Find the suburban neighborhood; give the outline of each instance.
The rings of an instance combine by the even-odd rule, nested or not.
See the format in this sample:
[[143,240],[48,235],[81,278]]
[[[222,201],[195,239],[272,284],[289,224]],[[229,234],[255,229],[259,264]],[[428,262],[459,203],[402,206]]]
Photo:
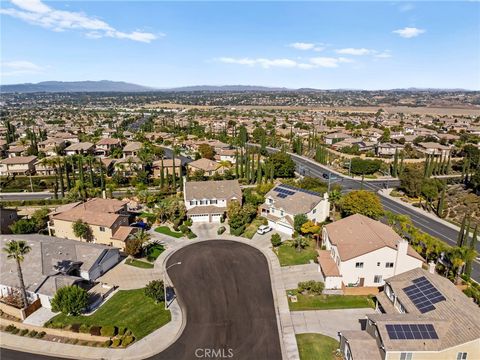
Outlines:
[[0,17],[0,211],[0,360],[144,360],[480,360],[480,57],[480,2],[291,1],[243,2],[2,0]]

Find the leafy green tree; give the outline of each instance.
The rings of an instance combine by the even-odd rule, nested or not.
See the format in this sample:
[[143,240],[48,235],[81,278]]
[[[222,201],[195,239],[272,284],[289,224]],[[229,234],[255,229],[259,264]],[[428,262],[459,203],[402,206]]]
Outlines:
[[318,234],[321,228],[321,227],[310,220],[306,221],[301,227],[301,233],[305,235],[309,235]]
[[277,247],[281,245],[281,238],[279,234],[275,233],[276,234],[272,234],[271,239],[271,243],[273,247]]
[[294,216],[294,229],[297,233],[301,233],[302,226],[309,220],[305,214],[298,214]]
[[17,273],[21,292],[23,308],[28,305],[28,299],[26,290],[22,271],[21,264],[24,260],[26,255],[31,251],[31,247],[23,240],[10,240],[2,250],[7,254],[7,259],[12,259],[16,261],[17,269]]
[[92,240],[92,236],[93,236],[91,227],[81,219],[79,219],[73,223],[72,226],[73,231],[75,236],[81,238],[79,239],[84,240],[88,242]]
[[309,243],[308,242],[304,237],[300,236],[295,236],[291,241],[291,246],[295,248],[297,252],[299,252],[303,249],[308,246]]
[[364,215],[373,219],[378,219],[384,214],[384,210],[379,197],[375,194],[371,192],[364,190],[356,190],[358,191],[353,191],[343,196],[339,203],[340,208],[343,216],[349,216],[355,214],[360,214]]
[[380,170],[382,164],[382,160],[373,160],[357,158],[353,158],[351,161],[351,171],[353,174],[360,175],[368,175],[373,174],[379,170]]
[[215,152],[213,147],[207,144],[203,144],[205,143],[198,145],[198,151],[202,158],[206,158],[212,160],[213,160],[215,156]]
[[295,173],[295,169],[296,167],[294,162],[290,155],[284,152],[277,152],[270,155],[267,162],[273,169],[275,179],[276,178],[290,178],[294,177]]
[[417,166],[406,166],[403,172],[400,177],[400,189],[404,191],[407,195],[413,197],[417,197],[421,195],[422,186],[424,178],[423,172],[421,168]]
[[142,241],[132,236],[128,238],[125,244],[125,253],[130,256],[134,256],[133,257],[137,256],[141,253],[143,246],[143,245]]
[[62,312],[63,315],[78,316],[84,311],[88,304],[88,296],[87,291],[75,285],[63,287],[57,290],[51,302],[52,307],[52,311],[57,312]]
[[19,219],[11,225],[9,227],[13,234],[25,234],[34,233],[36,229],[35,223],[32,220],[28,219]]
[[157,280],[151,280],[147,285],[144,290],[146,296],[150,297],[151,298],[157,303],[164,301],[165,294],[164,289],[164,285],[163,281]]

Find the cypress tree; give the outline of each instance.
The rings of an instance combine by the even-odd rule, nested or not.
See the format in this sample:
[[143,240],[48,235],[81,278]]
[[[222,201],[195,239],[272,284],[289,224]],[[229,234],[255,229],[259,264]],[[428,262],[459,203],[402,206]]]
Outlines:
[[397,177],[398,173],[398,149],[395,150],[393,165],[392,168],[392,175],[393,177]]
[[236,150],[235,155],[235,177],[238,178],[239,176],[239,161],[238,150]]
[[163,189],[165,184],[164,169],[164,165],[163,156],[161,160],[160,178],[160,185],[161,189]]
[[[476,247],[478,230],[478,225],[477,223],[474,229],[473,235],[470,241],[469,245],[469,249],[473,251],[475,251]],[[468,278],[472,277],[471,276],[472,268],[472,261],[470,260],[471,261],[467,261],[465,265],[465,273]]]
[[446,186],[445,184],[442,190],[441,195],[438,202],[437,211],[437,215],[442,218],[444,217],[445,196],[446,190]]
[[262,169],[260,161],[260,153],[258,153],[257,158],[257,184],[261,184],[262,180]]
[[173,188],[176,193],[177,188],[176,183],[176,175],[175,158],[175,148],[173,148],[172,151],[172,164],[173,170],[172,172]]
[[429,167],[430,156],[428,154],[427,156],[424,163],[424,178],[428,177],[428,173]]
[[463,243],[465,230],[466,222],[466,216],[467,218],[466,214],[463,218],[461,225],[460,231],[459,231],[457,239],[457,246],[460,247],[461,247]]
[[401,152],[400,157],[401,158],[399,168],[399,175],[402,175],[404,170],[404,158],[405,156],[403,152]]

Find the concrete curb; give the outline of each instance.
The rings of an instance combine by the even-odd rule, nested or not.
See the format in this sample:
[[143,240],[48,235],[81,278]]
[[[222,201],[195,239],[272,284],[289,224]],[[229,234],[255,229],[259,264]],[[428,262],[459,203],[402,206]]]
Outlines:
[[398,198],[390,195],[390,194],[394,189],[391,188],[387,189],[382,189],[378,191],[379,194],[393,201],[394,201],[400,205],[407,207],[412,210],[418,213],[444,225],[448,227],[457,231],[460,231],[460,227],[459,227],[424,210],[416,207],[411,204],[404,202]]
[[[92,347],[59,343],[43,340],[22,337],[2,332],[0,339],[0,346],[6,348],[23,352],[29,352],[49,356],[58,356],[75,359],[144,359],[155,355],[165,350],[181,336],[186,325],[186,311],[178,299],[170,305],[172,320],[157,330],[125,349],[96,348]],[[251,240],[225,235],[220,238],[198,239],[177,243],[170,248],[162,261],[163,270],[168,260],[175,252],[184,247],[200,242],[220,240],[227,240],[240,242],[253,247],[261,252],[265,257],[268,264],[280,340],[283,360],[299,360],[299,354],[293,324],[288,305],[279,262],[274,253],[258,245]],[[173,332],[174,336],[169,338],[164,336]]]

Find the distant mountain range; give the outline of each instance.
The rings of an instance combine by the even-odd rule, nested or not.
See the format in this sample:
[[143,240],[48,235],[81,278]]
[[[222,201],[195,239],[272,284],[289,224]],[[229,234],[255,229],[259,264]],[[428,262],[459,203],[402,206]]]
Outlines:
[[[232,85],[216,86],[206,85],[190,86],[171,88],[157,88],[144,86],[131,83],[116,81],[103,80],[99,81],[79,81],[73,82],[51,81],[32,83],[0,85],[0,93],[25,93],[48,92],[62,93],[63,92],[154,92],[158,91],[169,92],[193,92],[197,91],[210,92],[272,92],[295,91],[307,92],[320,91],[362,91],[353,89],[340,89],[324,90],[309,88],[293,89],[282,87],[272,87],[245,85]],[[407,89],[393,89],[390,91],[407,91],[411,92],[420,91],[469,91],[462,89],[433,89],[409,88]]]

